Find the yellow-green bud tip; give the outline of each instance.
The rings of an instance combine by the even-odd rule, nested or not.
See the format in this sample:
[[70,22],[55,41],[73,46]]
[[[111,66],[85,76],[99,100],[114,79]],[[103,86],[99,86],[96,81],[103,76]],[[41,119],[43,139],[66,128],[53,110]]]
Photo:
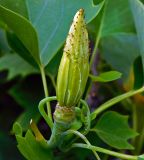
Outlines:
[[61,61],[59,68],[57,82],[57,95],[58,101],[60,106],[65,106],[69,107],[74,106],[77,104],[81,97],[84,91],[88,76],[89,72],[89,49],[88,34],[86,29],[86,25],[84,19],[84,10],[80,9],[76,14],[74,17],[73,22],[70,28],[64,49],[63,55]]

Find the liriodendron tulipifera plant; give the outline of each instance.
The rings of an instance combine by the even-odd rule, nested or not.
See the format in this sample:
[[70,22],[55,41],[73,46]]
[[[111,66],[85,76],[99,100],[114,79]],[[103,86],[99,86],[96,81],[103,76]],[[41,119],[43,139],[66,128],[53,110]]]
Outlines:
[[[52,97],[47,97],[40,101],[39,106],[39,110],[41,114],[51,129],[52,132],[49,140],[45,140],[48,148],[51,149],[58,147],[60,150],[65,152],[75,147],[85,148],[90,150],[95,154],[96,159],[101,160],[97,152],[99,152],[113,156],[123,159],[132,160],[143,160],[144,158],[143,156],[136,156],[124,154],[102,148],[97,146],[93,146],[86,137],[86,136],[90,131],[94,131],[91,128],[91,122],[102,112],[109,108],[113,105],[123,100],[124,99],[144,91],[144,87],[137,90],[133,90],[122,95],[116,97],[103,104],[97,108],[94,112],[90,113],[90,111],[86,101],[81,99],[86,86],[89,74],[89,45],[88,34],[84,18],[84,10],[80,9],[75,15],[67,37],[64,49],[63,54],[58,71],[57,82],[56,96]],[[49,116],[46,112],[44,107],[46,103],[53,100],[57,100],[57,104],[53,115],[54,123]],[[41,138],[38,139],[44,139],[40,132],[39,132],[34,124],[31,124],[31,127],[36,136]],[[74,122],[75,124],[76,117],[79,117],[81,121],[81,125],[77,127],[74,127]],[[77,138],[81,138],[85,143],[76,143]]]
[[[85,107],[87,107],[85,103],[82,101],[80,101],[81,98],[85,88],[89,73],[89,48],[88,35],[85,22],[84,19],[84,10],[80,9],[76,14],[73,21],[68,34],[65,45],[62,58],[60,64],[58,72],[57,81],[57,89],[56,91],[57,97],[53,98],[58,100],[54,114],[54,124],[50,125],[54,127],[52,127],[52,134],[50,140],[48,141],[48,145],[52,147],[54,147],[58,145],[60,140],[61,140],[61,134],[71,128],[71,125],[74,120],[76,115],[75,108],[79,101],[83,103]],[[42,106],[40,102],[39,108],[42,115],[44,115],[45,119],[47,119],[46,117],[46,113],[44,113],[43,104]]]

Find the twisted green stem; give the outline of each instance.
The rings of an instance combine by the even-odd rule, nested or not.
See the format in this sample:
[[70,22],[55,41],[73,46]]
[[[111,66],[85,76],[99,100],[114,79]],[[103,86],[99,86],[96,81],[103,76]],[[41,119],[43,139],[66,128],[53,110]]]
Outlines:
[[44,99],[40,101],[38,108],[40,113],[45,120],[48,125],[51,129],[52,131],[53,126],[53,122],[49,116],[47,114],[44,108],[44,105],[48,102],[55,100],[57,100],[56,96],[52,96],[54,97],[50,97],[44,98]]
[[105,110],[109,108],[115,104],[127,98],[139,93],[144,92],[144,87],[141,88],[137,90],[132,90],[126,93],[113,98],[105,103],[98,107],[99,108],[95,110],[91,115],[91,120],[95,119],[97,115],[104,111]]
[[[85,141],[85,142],[88,146],[92,146],[88,140],[84,135],[77,131],[73,130],[69,130],[65,132],[64,131],[63,135],[74,134],[76,135]],[[97,153],[94,149],[91,148],[92,151],[97,159],[97,160],[101,160]],[[72,146],[73,146],[73,145],[72,144]]]
[[111,151],[100,147],[92,146],[94,145],[89,145],[81,143],[75,143],[70,147],[74,147],[72,148],[76,147],[83,148],[95,151],[103,153],[116,157],[123,159],[130,160],[138,160],[138,156],[135,156],[123,154],[117,152]]

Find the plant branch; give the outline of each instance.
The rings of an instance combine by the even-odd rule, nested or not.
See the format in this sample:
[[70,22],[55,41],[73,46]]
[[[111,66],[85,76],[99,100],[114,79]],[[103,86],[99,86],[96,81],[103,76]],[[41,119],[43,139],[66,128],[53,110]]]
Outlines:
[[[77,131],[73,130],[69,130],[63,133],[66,135],[69,134],[74,134],[78,136],[82,139],[84,140],[84,141],[87,145],[88,146],[92,146],[88,140],[84,135]],[[101,160],[96,151],[97,150],[95,150],[91,148],[90,150],[92,150],[92,151],[97,159],[97,160]],[[72,146],[73,146],[73,145],[72,144]]]
[[95,151],[103,153],[116,157],[123,159],[132,160],[138,160],[138,156],[136,156],[128,155],[116,152],[112,151],[99,147],[94,146],[81,143],[75,143],[71,146],[74,148],[75,147],[83,148],[91,150],[95,150]]
[[39,106],[38,107],[41,114],[51,129],[52,131],[53,125],[53,120],[52,122],[49,116],[48,118],[46,111],[45,113],[44,104],[53,100],[57,100],[56,96],[52,97],[47,97],[40,101]]
[[128,92],[113,98],[105,103],[98,107],[99,108],[95,110],[91,115],[91,120],[95,119],[97,115],[104,111],[105,110],[109,108],[115,104],[127,98],[139,93],[144,92],[144,87],[141,88],[137,90],[132,90]]
[[[45,72],[43,67],[41,66],[40,65],[40,69],[42,80],[43,85],[45,96],[46,97],[50,96],[49,95],[48,89],[47,85]],[[47,110],[49,119],[52,121],[52,116],[50,103],[48,101],[47,104]]]

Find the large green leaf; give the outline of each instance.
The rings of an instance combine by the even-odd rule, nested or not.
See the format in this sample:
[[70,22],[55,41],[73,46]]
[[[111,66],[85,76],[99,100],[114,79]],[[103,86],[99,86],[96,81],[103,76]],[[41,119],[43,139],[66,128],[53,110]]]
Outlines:
[[[95,32],[97,35],[96,36],[100,35],[100,38],[107,36],[108,36],[119,33],[124,33],[122,32],[128,33],[128,32],[130,33],[134,31],[134,28],[132,15],[130,10],[129,1],[130,0],[116,0],[118,1],[110,0],[106,0],[104,9],[103,10],[100,15],[100,16],[97,17],[88,25],[89,29],[95,31]],[[97,38],[99,38],[98,36]]]
[[129,0],[106,0],[104,9],[103,10],[88,26],[90,31],[94,34],[95,34],[96,40],[98,42],[100,42],[99,48],[102,49],[103,55],[107,62],[115,69],[119,71],[123,74],[123,78],[125,78],[128,76],[129,72],[134,60],[137,56],[139,52],[138,49],[138,45],[137,40],[135,34],[134,36],[135,31],[133,19],[131,11],[129,4]]
[[123,79],[127,78],[132,67],[134,61],[137,56],[138,56],[139,52],[137,39],[136,37],[133,33],[135,32],[133,19],[129,4],[129,0],[117,0],[119,1],[108,0],[105,10],[103,18],[101,25],[101,32],[100,34],[102,39],[101,40],[101,47],[104,53],[103,55],[106,60],[110,64],[117,70],[123,73]]
[[136,136],[137,134],[136,132],[129,128],[128,121],[128,117],[126,116],[121,115],[115,112],[110,111],[105,113],[104,114],[100,119],[94,128],[93,131],[95,131],[102,140],[109,145],[115,148],[120,149],[133,149],[133,146],[127,142],[127,140]]
[[80,8],[85,8],[86,20],[87,23],[91,21],[98,13],[104,4],[102,3],[96,6],[93,5],[93,1],[92,0],[86,1],[88,0],[84,0],[80,2],[76,0],[69,1],[65,0],[58,0],[60,1],[55,0],[51,1],[52,0],[43,0],[39,1],[31,0],[27,0],[27,3],[29,18],[33,25],[37,31],[38,34],[39,44],[40,51],[42,64],[47,65],[48,63],[56,53],[60,47],[61,47],[64,42],[69,29],[70,25],[75,14]]
[[118,1],[111,0],[107,0],[105,6],[103,17],[101,23],[101,28],[100,33],[101,31],[101,37],[108,36],[112,34],[118,33],[120,32],[124,32],[129,33],[127,32],[132,32],[134,31],[133,20],[130,9],[129,5],[129,1],[127,0],[116,0]]
[[18,144],[17,146],[20,151],[24,157],[28,160],[53,160],[54,158],[51,150],[45,147],[44,148],[44,144],[46,147],[47,143],[43,140],[41,141],[37,141],[33,134],[32,134],[30,130],[29,129],[24,137],[23,138],[22,133],[19,132],[19,131],[21,127],[18,123],[14,124],[18,126],[14,127],[16,126],[12,127],[15,129],[13,130],[16,134],[16,137]]
[[143,22],[144,16],[144,4],[138,0],[130,0],[131,8],[134,18],[136,29],[139,42],[140,52],[140,53],[142,57],[143,67],[143,71],[144,69],[144,20]]
[[122,73],[124,79],[128,77],[129,75],[129,73],[132,68],[133,63],[135,59],[139,56],[139,51],[137,38],[135,34],[130,34],[122,33],[120,34],[116,34],[106,37],[102,38],[101,43],[101,47],[103,55],[109,64],[111,64],[114,68]]
[[35,69],[19,56],[15,54],[8,54],[4,55],[4,56],[0,58],[0,69],[1,71],[6,70],[8,70],[8,75],[7,79],[9,80],[19,75],[24,76],[28,75],[32,73],[37,73],[39,72]]
[[40,63],[39,52],[38,43],[37,34],[34,28],[28,20],[15,12],[12,11],[6,8],[1,5],[0,6],[0,16],[3,21],[14,31],[17,36],[22,42],[24,45],[32,55],[35,60],[38,64]]
[[[7,33],[7,38],[8,42],[12,49],[28,62],[32,65],[37,69],[38,69],[38,66],[34,60],[29,52],[24,46],[14,33],[8,32]],[[58,55],[57,53],[46,67],[45,70],[46,74],[53,78],[54,79],[56,77],[58,69],[62,54],[62,50],[61,49],[58,53]]]
[[[67,34],[74,15],[78,9],[83,8],[85,9],[86,17],[86,21],[87,23],[91,21],[99,12],[103,5],[103,2],[99,4],[96,6],[93,5],[93,1],[91,0],[90,1],[84,0],[80,2],[76,0],[71,1],[63,0],[56,1],[56,0],[51,1],[49,0],[41,0],[37,1],[33,0],[27,0],[26,3],[29,21],[27,20],[23,17],[18,14],[8,10],[13,8],[8,5],[4,5],[8,8],[4,8],[2,5],[0,8],[0,15],[5,23],[14,31],[18,38],[22,41],[25,46],[33,56],[38,63],[39,63],[39,58],[41,59],[41,63],[45,66],[49,63],[56,53],[60,48],[64,42]],[[35,29],[37,33],[36,35],[35,31]],[[37,41],[37,36],[38,34],[38,39]],[[31,25],[32,23],[33,27]],[[40,50],[37,49],[39,48]]]

